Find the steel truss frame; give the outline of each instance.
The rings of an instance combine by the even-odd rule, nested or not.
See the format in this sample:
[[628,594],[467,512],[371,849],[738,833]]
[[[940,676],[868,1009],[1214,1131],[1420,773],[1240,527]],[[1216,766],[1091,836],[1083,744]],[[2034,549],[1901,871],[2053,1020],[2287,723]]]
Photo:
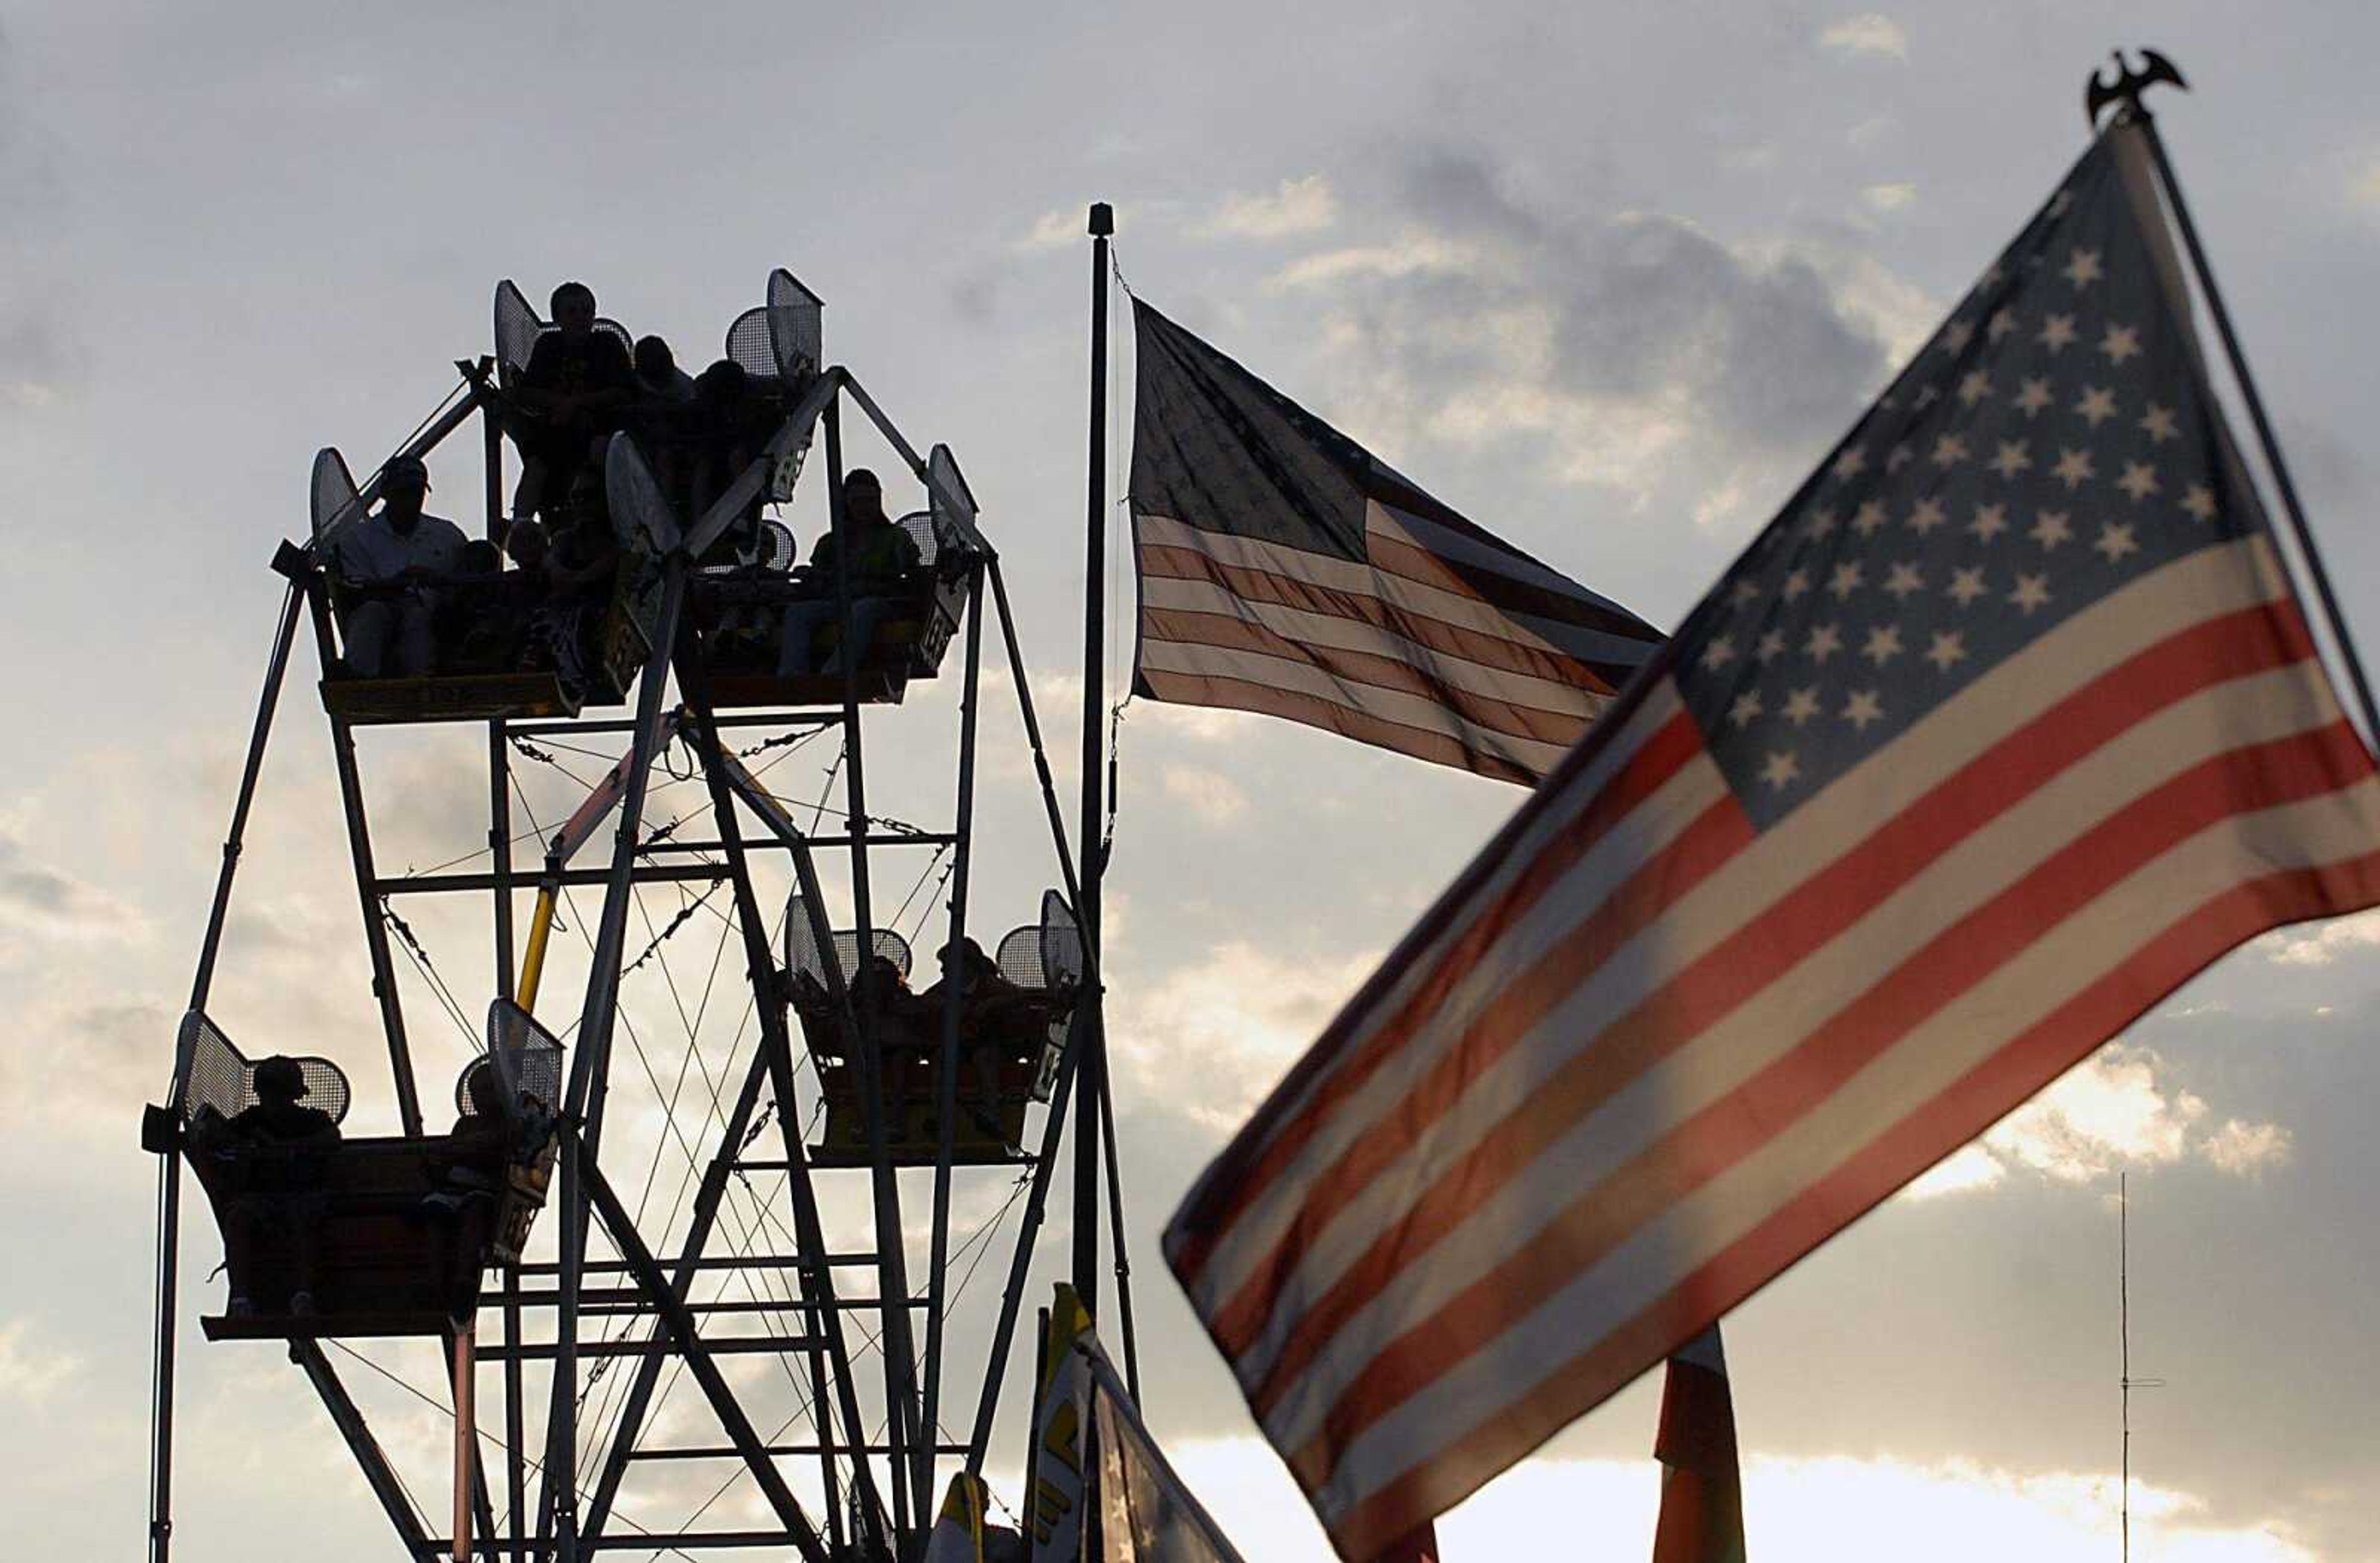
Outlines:
[[[960,1019],[955,988],[942,1017],[936,1084],[940,1113],[926,1290],[912,1292],[874,1040],[833,951],[816,856],[844,854],[857,927],[871,927],[870,854],[923,844],[952,852],[947,937],[966,933],[984,611],[996,612],[1068,902],[1081,893],[996,555],[983,543],[968,581],[953,821],[949,830],[892,832],[870,819],[856,668],[847,669],[840,709],[720,716],[710,708],[705,641],[685,613],[691,564],[758,491],[779,457],[822,428],[832,527],[843,530],[841,404],[847,395],[923,482],[957,515],[972,515],[845,369],[825,369],[761,455],[684,538],[663,539],[662,609],[631,718],[487,723],[490,872],[385,876],[377,868],[354,725],[330,715],[333,753],[376,1000],[404,1133],[423,1133],[421,1106],[384,909],[395,895],[461,894],[489,897],[499,997],[515,999],[515,895],[601,882],[605,891],[562,1116],[554,1200],[559,1262],[507,1265],[480,1304],[502,1316],[502,1344],[478,1348],[476,1320],[447,1338],[459,1387],[471,1383],[480,1358],[501,1368],[505,1526],[498,1527],[467,1393],[457,1437],[457,1527],[470,1526],[467,1542],[429,1534],[356,1403],[314,1340],[290,1348],[388,1517],[403,1555],[418,1559],[469,1556],[566,1563],[616,1548],[793,1547],[809,1563],[910,1557],[929,1523],[937,1460],[954,1456],[979,1471],[1084,1037],[1097,1033],[1098,951],[1087,947],[1084,995],[1046,1114],[971,1436],[946,1442],[940,1430]],[[654,1254],[603,1172],[600,1154],[627,921],[638,886],[694,879],[728,884],[760,1034],[673,1254]],[[864,1097],[874,1244],[861,1253],[830,1251],[795,1099],[795,1054],[787,998],[750,869],[755,852],[789,856]],[[612,776],[613,849],[601,871],[568,865],[601,820],[556,834],[540,873],[516,870],[511,852],[515,737],[625,733],[630,747]],[[208,997],[259,775],[301,617],[309,621],[325,670],[336,653],[321,560],[285,542],[273,564],[288,580],[193,986],[191,1009]],[[166,1104],[150,1110],[144,1139],[161,1164],[151,1541],[152,1563],[167,1563],[170,1549],[180,1168],[177,1126],[188,1060],[178,1055]],[[766,1498],[775,1528],[673,1533],[616,1530],[619,1489],[633,1461],[734,1459]],[[807,834],[722,742],[724,730],[765,724],[843,731],[845,820],[841,836]],[[798,1354],[807,1370],[814,1439],[795,1444],[764,1439],[718,1364],[720,1357],[759,1350]],[[709,1244],[732,1181],[760,1168],[785,1173],[796,1252],[713,1254]],[[702,842],[653,842],[643,835],[649,772],[663,747],[680,739],[696,752],[715,833]],[[425,454],[475,415],[481,418],[490,535],[502,525],[500,400],[485,361],[460,365],[465,384],[401,454]],[[705,1337],[704,1320],[763,1308],[692,1299],[697,1276],[738,1270],[793,1275],[793,1298],[765,1308],[799,1320],[795,1335]],[[635,1365],[609,1448],[582,1496],[577,1462],[581,1363],[626,1356]],[[727,1445],[638,1448],[665,1363],[691,1375],[728,1437]],[[844,1315],[875,1310],[883,1356],[884,1433],[872,1436],[864,1421]],[[527,1362],[552,1363],[543,1460],[531,1460],[526,1443]],[[827,1509],[821,1528],[784,1483],[779,1460],[817,1460]],[[765,1103],[777,1125],[781,1157],[747,1161],[746,1143]],[[837,1270],[872,1268],[873,1297],[838,1296]],[[853,598],[845,549],[835,588],[847,637]],[[651,1318],[642,1339],[605,1328],[625,1312]],[[550,1345],[525,1339],[531,1311],[551,1312]],[[599,1225],[619,1259],[589,1260],[587,1240]],[[927,1314],[921,1362],[911,1323],[917,1308]],[[664,699],[674,672],[680,704]]]

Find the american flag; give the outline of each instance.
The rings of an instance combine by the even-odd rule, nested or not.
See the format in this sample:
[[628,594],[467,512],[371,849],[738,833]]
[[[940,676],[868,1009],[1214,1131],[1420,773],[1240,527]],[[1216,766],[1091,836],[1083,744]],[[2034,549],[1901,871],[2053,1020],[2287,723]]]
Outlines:
[[1650,655],[1659,635],[1632,613],[1477,527],[1147,304],[1135,301],[1136,394],[1131,491],[1141,600],[1135,693],[1152,698],[1275,714],[1426,759],[1530,784],[1553,769]]
[[2101,1044],[2225,951],[2272,926],[2362,908],[2380,899],[2380,799],[2370,755],[2340,712],[2201,364],[2138,129],[2105,134],[1912,364],[1720,581],[1626,696],[1427,915],[1193,1189],[1166,1232],[1167,1257],[1343,1557],[1355,1560],[1471,1493]]

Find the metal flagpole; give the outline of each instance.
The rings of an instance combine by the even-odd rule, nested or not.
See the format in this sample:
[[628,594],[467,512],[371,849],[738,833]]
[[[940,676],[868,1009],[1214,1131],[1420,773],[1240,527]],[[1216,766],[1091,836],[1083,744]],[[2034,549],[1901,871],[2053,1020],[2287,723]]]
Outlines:
[[[1113,222],[1111,205],[1099,201],[1089,208],[1087,229],[1092,237],[1090,379],[1081,796],[1079,833],[1081,891],[1076,915],[1087,951],[1099,950],[1102,856],[1099,844],[1102,794],[1100,722],[1104,699],[1103,666],[1106,479],[1107,282]],[[1073,1284],[1088,1314],[1097,1318],[1100,1126],[1099,1105],[1103,1094],[1104,1060],[1101,984],[1095,965],[1082,991],[1083,1019],[1077,1040],[1082,1052],[1074,1129]]]
[[2367,742],[2380,745],[2380,711],[2322,557],[2317,550],[2293,480],[2279,446],[2171,163],[2149,111],[2139,102],[2137,85],[2126,100],[2127,109],[2142,128],[2176,223],[2216,327],[2266,463],[2281,498],[2285,515],[2313,586],[2320,607],[2339,648],[2364,721]]

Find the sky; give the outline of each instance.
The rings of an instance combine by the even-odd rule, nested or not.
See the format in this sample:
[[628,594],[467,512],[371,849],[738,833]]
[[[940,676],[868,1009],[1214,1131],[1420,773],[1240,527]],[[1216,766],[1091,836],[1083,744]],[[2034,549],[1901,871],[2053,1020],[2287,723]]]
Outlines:
[[[273,547],[302,530],[306,464],[326,443],[369,467],[453,387],[452,360],[486,352],[492,285],[588,279],[609,312],[699,361],[781,263],[825,297],[825,340],[917,442],[953,446],[1005,563],[1033,693],[1067,787],[1080,713],[1087,202],[1113,201],[1128,284],[1475,520],[1663,625],[1678,622],[2080,153],[2082,79],[2114,43],[2157,45],[2192,79],[2159,113],[2354,628],[2380,637],[2371,279],[2380,269],[2380,118],[2364,77],[2380,19],[2350,5],[1261,5],[936,7],[222,5],[0,3],[0,466],[9,559],[0,643],[18,670],[0,802],[0,1241],[18,1259],[0,1317],[0,1523],[27,1553],[131,1556],[142,1532],[154,1163],[137,1148],[138,1104],[162,1095],[278,601]],[[1728,1319],[1751,1546],[1761,1559],[2104,1558],[2117,1545],[2116,1182],[2129,1176],[2135,1372],[2133,1543],[2142,1558],[2350,1563],[2380,1557],[2380,1361],[2368,1330],[2375,1283],[2380,919],[2352,919],[2256,940]],[[1108,958],[1128,1242],[1148,1419],[1252,1562],[1328,1553],[1161,1265],[1155,1235],[1189,1181],[1519,798],[1512,790],[1274,721],[1133,703],[1123,712]],[[308,645],[301,645],[271,749],[211,1012],[248,1050],[330,1053],[358,1084],[351,1133],[395,1128]],[[184,1224],[179,1556],[390,1555],[386,1526],[304,1385],[271,1346],[203,1344],[189,1314],[220,1304],[217,1236],[200,1203]],[[619,1104],[607,1143],[665,1236],[714,1091],[749,1052],[717,904],[695,909],[628,986]],[[1445,1521],[1445,1556],[1646,1557],[1658,1488],[1649,1381],[1588,1416]],[[484,738],[424,731],[366,739],[367,785],[382,863],[428,868],[485,845]],[[1009,675],[987,672],[974,926],[1022,924],[1054,875]],[[401,957],[426,1099],[442,1101],[492,987],[485,904],[403,908],[458,1013]],[[336,1363],[426,1507],[445,1501],[435,1353],[369,1342]],[[873,806],[919,823],[949,816],[955,690],[947,675],[868,730]],[[971,1410],[1015,1207],[1003,1174],[973,1174],[954,1195],[959,1234],[1002,1218],[953,1322],[950,1399]],[[523,810],[550,822],[601,757],[523,758]],[[693,1508],[725,1471],[639,1477],[623,1508],[656,1522]],[[474,440],[434,458],[432,508],[478,526],[479,459]],[[874,870],[913,928],[934,909],[941,866],[914,853]],[[820,799],[832,756],[820,745],[768,752],[787,796]],[[1013,1508],[1023,1406],[1009,1398],[990,1463]],[[692,900],[662,889],[639,904],[631,939],[655,940]],[[706,1442],[694,1398],[676,1396],[660,1432]],[[1111,627],[1105,705],[1120,696],[1130,636]],[[757,1406],[790,1392],[759,1363],[738,1371]],[[576,994],[581,900],[552,991]],[[747,1484],[720,1496],[705,1523],[756,1514]],[[806,539],[820,523],[813,479],[787,518]],[[737,1194],[729,1226],[767,1232],[758,1195]],[[827,1194],[846,1227],[863,1207],[849,1183]]]

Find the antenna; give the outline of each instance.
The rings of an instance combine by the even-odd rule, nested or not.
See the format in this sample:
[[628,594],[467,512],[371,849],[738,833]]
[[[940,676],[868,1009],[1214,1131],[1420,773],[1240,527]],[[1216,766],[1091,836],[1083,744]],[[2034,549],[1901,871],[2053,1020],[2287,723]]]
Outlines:
[[2134,1388],[2156,1388],[2165,1387],[2168,1381],[2161,1377],[2134,1378],[2130,1373],[2129,1329],[2129,1217],[2128,1175],[2119,1172],[2119,1381],[2121,1413],[2121,1463],[2119,1511],[2122,1561],[2130,1563],[2130,1395]]

